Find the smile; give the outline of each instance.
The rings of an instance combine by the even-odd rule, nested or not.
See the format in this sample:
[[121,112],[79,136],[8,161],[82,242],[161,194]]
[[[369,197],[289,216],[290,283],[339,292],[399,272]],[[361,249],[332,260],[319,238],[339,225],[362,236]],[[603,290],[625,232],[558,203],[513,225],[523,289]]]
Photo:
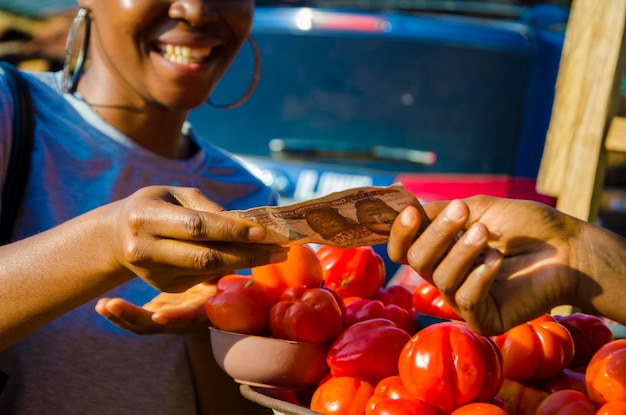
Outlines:
[[211,54],[212,48],[196,48],[185,46],[168,44],[164,45],[160,45],[159,50],[162,56],[169,61],[179,64],[185,65],[197,63],[200,63],[208,58]]

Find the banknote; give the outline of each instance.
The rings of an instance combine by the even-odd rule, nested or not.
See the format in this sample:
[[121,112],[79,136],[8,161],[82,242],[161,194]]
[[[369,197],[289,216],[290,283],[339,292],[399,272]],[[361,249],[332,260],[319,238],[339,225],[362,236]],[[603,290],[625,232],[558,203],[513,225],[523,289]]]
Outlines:
[[[286,246],[309,243],[330,245],[349,248],[358,246],[375,245],[387,242],[392,224],[399,212],[409,205],[415,206],[426,220],[427,218],[418,199],[400,184],[384,187],[361,187],[333,193],[320,198],[285,206],[268,206],[242,210],[225,211],[224,214],[237,216],[258,222],[267,229],[268,237],[264,242]],[[425,220],[423,226],[427,225]]]

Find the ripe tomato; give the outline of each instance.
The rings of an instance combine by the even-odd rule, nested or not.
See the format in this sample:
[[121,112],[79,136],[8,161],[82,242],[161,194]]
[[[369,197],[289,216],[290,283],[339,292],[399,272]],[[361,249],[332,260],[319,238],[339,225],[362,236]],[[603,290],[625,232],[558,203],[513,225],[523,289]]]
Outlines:
[[268,315],[271,304],[265,286],[245,276],[233,274],[222,277],[218,282],[216,295],[210,297],[205,305],[205,313],[214,326],[222,330],[247,334],[261,334],[266,330],[268,323]]
[[561,390],[547,396],[538,407],[534,415],[596,415],[598,407],[595,403],[591,401],[587,395],[581,392],[572,390]]
[[596,415],[626,415],[626,401],[620,400],[617,400],[608,402],[601,406]]
[[346,319],[345,317],[346,326],[348,327],[358,322],[378,318],[385,318],[394,322],[400,328],[405,330],[408,334],[412,335],[417,331],[417,326],[414,314],[394,304],[385,305],[379,300],[360,299],[352,302],[346,306]]
[[371,299],[382,301],[384,305],[394,304],[412,313],[413,313],[412,295],[412,291],[401,285],[390,285],[385,288],[381,288]]
[[282,293],[287,287],[294,286],[304,286],[308,288],[315,288],[321,286],[323,279],[322,266],[315,252],[310,246],[306,245],[295,245],[289,248],[287,261],[252,268],[251,271],[253,279],[262,283],[265,285],[272,301],[276,303]]
[[412,296],[412,302],[414,310],[418,313],[447,320],[463,320],[445,300],[435,286],[420,277]]
[[499,350],[490,338],[473,333],[465,322],[443,322],[431,325],[423,329],[413,336],[403,349],[399,358],[399,374],[406,388],[415,396],[437,406],[443,411],[447,413],[464,404],[474,401],[489,401],[495,397],[503,382],[502,371],[502,358]]
[[562,370],[568,366],[572,359],[574,352],[574,344],[570,332],[550,315],[546,314],[540,317],[515,327],[500,335],[492,337],[502,352],[504,364],[504,376],[526,384],[530,381],[538,381],[548,379],[556,375]]
[[454,410],[450,415],[509,415],[507,411],[493,404],[487,403],[470,403],[462,406]]
[[587,390],[591,399],[601,405],[607,402],[617,400],[626,400],[626,339],[618,339],[604,345],[596,352],[589,363],[585,374],[586,380]]
[[614,340],[614,335],[610,329],[600,317],[582,313],[574,313],[569,315],[558,315],[554,316],[559,323],[566,327],[572,336],[574,343],[574,355],[568,367],[573,369],[586,367],[594,353],[605,344]]
[[324,285],[332,288],[343,298],[355,296],[370,299],[383,286],[386,275],[384,262],[381,256],[370,246],[351,248],[342,248],[326,245],[322,245],[317,251],[317,255],[322,265]]
[[415,398],[404,398],[394,399],[385,397],[378,401],[375,405],[372,410],[368,412],[366,410],[366,415],[417,415],[415,414],[424,415],[438,415],[439,413],[436,407],[422,400]]
[[374,392],[374,386],[366,381],[353,377],[331,377],[321,382],[314,392],[311,400],[310,409],[315,412],[330,415],[357,415],[364,414],[367,401]]
[[498,393],[497,398],[501,399],[507,412],[512,415],[534,415],[538,407],[548,394],[548,393],[539,389],[529,386],[524,385],[515,380],[504,378],[502,385]]
[[[281,339],[314,343],[331,343],[343,332],[343,311],[332,292],[324,288],[313,288],[300,292],[299,287],[293,287],[299,292],[296,296],[280,301],[272,306],[269,312],[269,323],[271,335]],[[289,293],[289,289],[284,292]]]
[[383,378],[398,374],[398,359],[403,346],[410,340],[410,335],[404,330],[398,327],[388,319],[377,318],[360,322],[348,327],[333,344],[327,356],[327,362],[333,376],[346,376],[357,377],[376,385]]
[[543,400],[548,396],[547,392],[528,386],[522,384],[516,381],[504,378],[502,385],[496,397],[501,399],[506,410],[512,415],[535,415],[536,410]]
[[565,389],[577,390],[586,394],[587,393],[584,373],[577,372],[568,368],[565,368],[556,375],[546,380],[539,382],[535,386],[544,391],[551,393]]

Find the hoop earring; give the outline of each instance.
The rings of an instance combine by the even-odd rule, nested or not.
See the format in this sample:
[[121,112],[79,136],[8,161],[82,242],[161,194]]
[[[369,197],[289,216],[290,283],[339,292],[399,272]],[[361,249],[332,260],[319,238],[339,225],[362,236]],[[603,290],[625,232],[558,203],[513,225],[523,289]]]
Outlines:
[[[90,33],[90,25],[91,21],[88,10],[84,8],[80,8],[74,19],[68,35],[65,49],[64,62],[62,74],[62,83],[64,93],[75,93],[78,80],[84,68],[89,43]],[[77,39],[79,30],[82,24],[85,25],[83,41],[73,71],[71,70],[73,54]]]
[[238,107],[247,101],[256,89],[260,78],[261,64],[261,56],[256,42],[250,34],[247,39],[253,52],[254,60],[254,71],[250,85],[242,97],[232,103],[226,104],[219,104],[212,101],[210,97],[206,101],[208,104],[218,109],[233,109]]

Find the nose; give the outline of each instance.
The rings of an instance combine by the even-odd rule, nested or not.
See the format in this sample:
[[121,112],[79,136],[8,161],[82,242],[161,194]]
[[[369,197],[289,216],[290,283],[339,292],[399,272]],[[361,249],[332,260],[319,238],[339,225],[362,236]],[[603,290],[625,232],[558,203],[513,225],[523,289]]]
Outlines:
[[175,0],[170,7],[169,12],[169,16],[173,19],[178,19],[187,21],[191,26],[200,27],[210,22],[218,19],[218,14],[214,7],[210,5],[210,1],[204,0]]

